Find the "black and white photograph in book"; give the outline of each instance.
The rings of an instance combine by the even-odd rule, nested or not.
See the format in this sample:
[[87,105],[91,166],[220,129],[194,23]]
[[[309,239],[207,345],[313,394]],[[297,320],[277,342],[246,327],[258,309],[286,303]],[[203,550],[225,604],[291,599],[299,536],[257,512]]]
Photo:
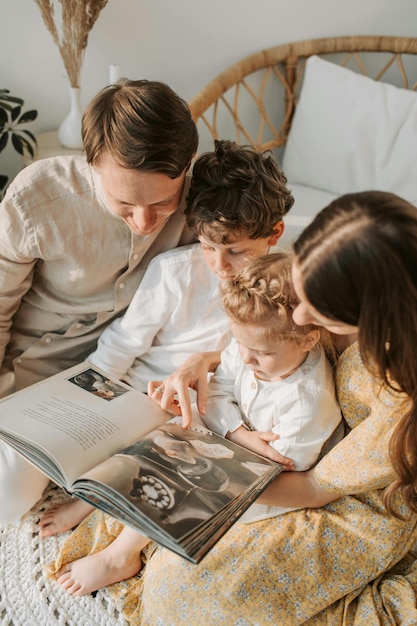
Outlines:
[[176,423],[169,423],[162,426],[111,459],[115,471],[109,473],[108,460],[87,474],[90,480],[99,480],[114,488],[151,520],[170,534],[174,539],[179,539],[202,521],[209,519],[235,499],[260,476],[271,469],[271,463],[256,455],[249,459],[251,452],[233,444],[226,439],[220,440],[205,429],[196,427],[186,430]]
[[127,392],[127,389],[109,379],[99,372],[92,368],[89,368],[72,377],[68,378],[69,381],[88,392],[93,394],[106,400],[112,400]]

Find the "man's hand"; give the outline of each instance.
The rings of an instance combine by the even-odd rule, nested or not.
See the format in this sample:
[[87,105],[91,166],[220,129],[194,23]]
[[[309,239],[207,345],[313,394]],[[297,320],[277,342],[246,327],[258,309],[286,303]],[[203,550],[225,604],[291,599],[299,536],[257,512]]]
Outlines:
[[283,465],[286,471],[293,470],[294,468],[294,462],[290,459],[277,452],[273,447],[269,445],[269,442],[279,439],[279,435],[272,432],[251,431],[243,426],[239,426],[235,431],[227,433],[226,438],[261,455],[279,463]]
[[197,394],[197,408],[201,416],[205,414],[207,399],[207,377],[209,372],[213,372],[220,362],[220,352],[206,352],[195,354],[188,358],[176,371],[163,381],[149,381],[147,391],[149,396],[161,406],[161,408],[176,416],[182,415],[182,427],[187,428],[191,425],[192,417],[192,411],[189,390],[190,388],[195,390]]

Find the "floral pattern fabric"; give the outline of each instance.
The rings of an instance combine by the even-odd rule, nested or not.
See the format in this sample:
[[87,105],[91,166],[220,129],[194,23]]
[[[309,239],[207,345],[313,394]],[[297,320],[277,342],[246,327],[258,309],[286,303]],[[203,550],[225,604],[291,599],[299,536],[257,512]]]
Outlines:
[[[132,625],[163,626],[187,626],[191,624],[237,626],[295,626],[303,624],[310,626],[412,625],[417,623],[416,595],[417,585],[417,564],[414,550],[417,543],[417,515],[411,514],[398,497],[395,503],[406,518],[401,520],[389,515],[383,506],[383,493],[394,477],[388,454],[388,444],[393,428],[408,405],[402,396],[378,388],[361,363],[357,344],[346,350],[339,359],[336,377],[339,400],[347,423],[352,430],[315,468],[316,477],[322,487],[342,495],[339,499],[322,508],[293,511],[274,518],[247,524],[236,523],[198,565],[191,564],[173,553],[152,543],[145,550],[144,565],[139,575],[107,588],[123,603],[125,615]],[[73,532],[65,543],[52,569],[103,547],[120,532],[122,525],[96,510]]]

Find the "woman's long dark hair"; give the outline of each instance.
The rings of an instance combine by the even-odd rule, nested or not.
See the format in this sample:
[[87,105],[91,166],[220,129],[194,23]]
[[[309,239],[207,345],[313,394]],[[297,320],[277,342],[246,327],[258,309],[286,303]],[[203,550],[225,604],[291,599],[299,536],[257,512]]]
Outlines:
[[410,508],[417,513],[417,208],[398,196],[385,192],[369,191],[360,193],[343,195],[321,211],[295,242],[294,249],[297,264],[301,272],[305,294],[312,306],[324,316],[359,328],[359,348],[364,365],[388,387],[406,394],[411,399],[410,407],[398,424],[391,438],[390,451],[392,462],[398,477],[385,493],[385,503],[389,511],[393,513],[392,495],[400,490]]

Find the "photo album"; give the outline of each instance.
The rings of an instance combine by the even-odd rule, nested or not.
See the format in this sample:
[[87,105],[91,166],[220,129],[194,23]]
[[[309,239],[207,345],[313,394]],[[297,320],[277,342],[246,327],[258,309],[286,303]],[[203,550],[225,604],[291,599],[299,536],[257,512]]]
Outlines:
[[198,563],[232,525],[282,470],[281,465],[242,447],[210,431],[196,421],[189,429],[183,429],[180,421],[164,411],[146,395],[124,383],[110,378],[101,370],[87,361],[15,393],[0,400],[0,438],[67,492],[84,500],[194,563]]

